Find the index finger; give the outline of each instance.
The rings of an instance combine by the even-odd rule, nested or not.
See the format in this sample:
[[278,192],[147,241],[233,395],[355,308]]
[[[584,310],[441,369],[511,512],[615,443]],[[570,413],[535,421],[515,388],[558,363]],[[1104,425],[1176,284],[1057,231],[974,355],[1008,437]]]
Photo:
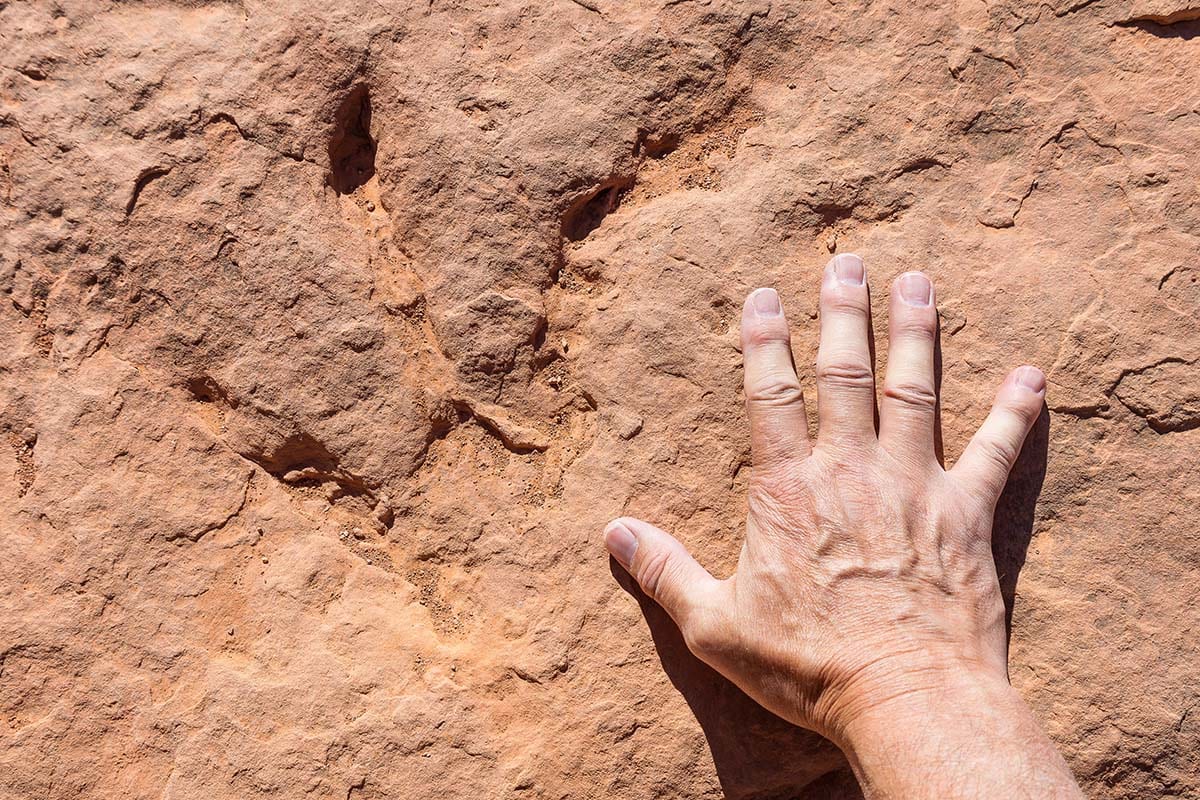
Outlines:
[[762,288],[750,293],[744,304],[741,327],[745,400],[750,429],[752,458],[755,465],[760,466],[808,456],[811,451],[803,392],[796,374],[790,346],[790,333],[778,294],[774,289]]

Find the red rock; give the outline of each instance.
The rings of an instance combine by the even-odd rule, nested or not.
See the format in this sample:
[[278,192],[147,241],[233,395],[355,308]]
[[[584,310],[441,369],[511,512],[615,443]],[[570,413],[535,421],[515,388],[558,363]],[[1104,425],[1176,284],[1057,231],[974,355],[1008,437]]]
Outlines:
[[675,530],[714,571],[729,570],[739,549],[747,469],[735,322],[745,292],[777,285],[794,321],[797,363],[814,355],[817,274],[831,250],[863,253],[875,286],[878,332],[891,276],[912,268],[930,271],[948,313],[942,343],[944,449],[951,462],[984,415],[998,380],[1020,361],[1047,367],[1050,407],[998,517],[996,551],[1012,617],[1011,675],[1097,799],[1200,793],[1200,699],[1195,690],[1200,483],[1196,480],[1200,211],[1200,22],[1187,2],[904,5],[580,1],[551,3],[117,4],[69,0],[0,4],[0,285],[3,307],[0,581],[0,795],[7,797],[851,797],[856,789],[832,746],[772,718],[692,658],[656,608],[643,615],[613,578],[598,535],[607,519],[630,512]]

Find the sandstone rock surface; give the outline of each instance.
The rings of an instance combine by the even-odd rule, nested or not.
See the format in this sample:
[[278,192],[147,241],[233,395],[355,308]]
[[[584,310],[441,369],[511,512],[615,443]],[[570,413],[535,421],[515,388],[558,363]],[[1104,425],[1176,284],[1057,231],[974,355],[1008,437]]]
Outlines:
[[715,571],[729,570],[739,549],[747,457],[735,317],[749,288],[775,284],[792,312],[798,364],[815,351],[816,274],[832,250],[864,253],[880,300],[894,273],[920,267],[934,275],[942,302],[943,441],[951,462],[984,415],[995,383],[1021,360],[1047,368],[1050,404],[998,515],[996,555],[1013,608],[1011,674],[1096,799],[1200,795],[1200,604],[1200,467],[1200,9],[1187,0],[1018,0],[1012,3],[772,2],[765,0],[424,0],[413,2],[0,1],[0,434],[0,798],[771,798],[856,796],[842,758],[831,746],[768,715],[690,657],[660,613],[639,608],[613,578],[598,537],[605,520],[629,512],[673,529]]

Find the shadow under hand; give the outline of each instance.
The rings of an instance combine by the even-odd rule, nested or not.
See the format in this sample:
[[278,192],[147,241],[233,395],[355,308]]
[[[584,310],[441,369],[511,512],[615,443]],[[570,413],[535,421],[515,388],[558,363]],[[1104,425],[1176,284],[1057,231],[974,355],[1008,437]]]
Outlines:
[[1036,504],[1043,485],[1046,472],[1050,422],[1048,409],[1044,406],[1026,440],[995,510],[993,526],[992,545],[993,556],[1005,605],[1007,635],[1011,639],[1012,619],[1018,576],[1025,562],[1027,550],[1032,537]]
[[780,800],[832,798],[848,800],[862,797],[841,752],[834,744],[815,733],[793,725],[772,714],[691,653],[674,621],[659,605],[645,595],[624,569],[610,558],[610,568],[618,583],[639,602],[664,670],[673,685],[682,694],[705,734],[722,789],[729,800]]

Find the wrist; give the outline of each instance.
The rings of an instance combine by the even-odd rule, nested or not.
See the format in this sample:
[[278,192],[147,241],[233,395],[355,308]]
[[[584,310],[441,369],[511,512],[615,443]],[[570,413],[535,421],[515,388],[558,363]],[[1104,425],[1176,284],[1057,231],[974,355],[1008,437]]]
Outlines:
[[929,725],[968,714],[977,719],[985,717],[991,718],[1026,712],[1024,702],[1003,676],[984,671],[960,667],[927,671],[908,678],[904,685],[895,684],[857,695],[843,703],[830,737],[849,754],[902,739],[912,745],[925,734]]
[[860,730],[882,728],[935,712],[965,696],[987,696],[990,703],[1020,702],[1020,698],[1010,687],[1005,666],[990,659],[965,658],[960,655],[923,653],[910,653],[879,659],[827,685],[812,713],[821,724],[817,731],[846,749],[853,747],[853,739]]
[[907,690],[875,695],[872,702],[864,701],[847,709],[833,738],[845,753],[867,798],[929,798],[949,795],[959,797],[995,797],[1003,794],[1074,799],[1081,797],[1066,764],[1040,728],[1026,704],[1004,677],[985,670],[943,670],[936,680],[917,681]]

